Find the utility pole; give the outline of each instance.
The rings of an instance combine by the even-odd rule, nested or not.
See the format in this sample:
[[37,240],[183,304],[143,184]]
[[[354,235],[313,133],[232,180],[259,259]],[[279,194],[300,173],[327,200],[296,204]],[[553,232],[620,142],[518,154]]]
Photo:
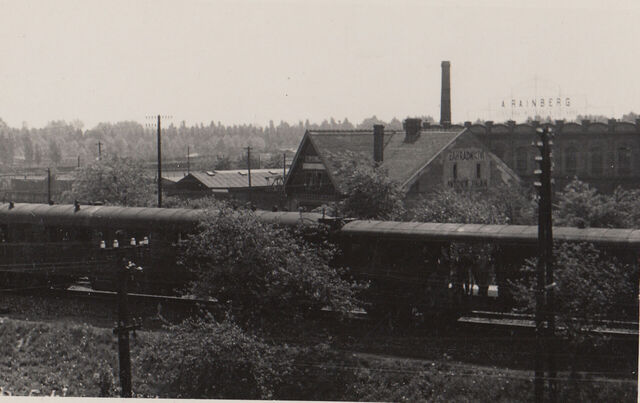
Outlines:
[[80,168],[80,157],[78,154],[77,161],[77,168]]
[[102,144],[99,140],[97,144],[98,148],[98,159],[100,162],[101,158],[101,148]]
[[286,175],[286,152],[283,152],[283,176],[282,181],[283,186],[282,188],[284,193],[284,186]]
[[187,146],[187,174],[191,173],[190,172],[190,148],[191,147]]
[[539,139],[535,144],[541,154],[535,158],[539,166],[534,173],[538,179],[533,183],[538,191],[538,258],[536,274],[536,346],[534,390],[536,403],[544,401],[544,363],[545,337],[546,342],[548,362],[550,399],[555,402],[557,398],[555,357],[554,346],[555,331],[554,298],[553,289],[555,285],[553,278],[553,267],[552,204],[552,180],[551,175],[552,171],[551,150],[553,133],[549,127],[536,129]]
[[[168,119],[172,118],[169,116],[156,115],[158,116],[147,116],[147,119],[157,120],[156,126],[157,128],[157,195],[157,207],[162,207],[162,160],[161,137],[161,119],[163,118]],[[153,127],[153,123],[149,126]]]
[[47,168],[47,202],[49,205],[53,204],[53,202],[51,196],[51,172],[50,168]]
[[[135,330],[141,328],[141,324],[138,320],[129,321],[128,293],[128,280],[136,272],[142,271],[142,268],[138,267],[132,262],[127,259],[125,255],[126,251],[133,251],[136,246],[136,240],[132,238],[130,247],[124,247],[122,252],[116,251],[116,261],[119,266],[117,269],[118,283],[117,303],[118,309],[118,321],[116,326],[112,332],[118,336],[119,373],[121,388],[121,397],[126,398],[132,397],[132,383],[129,333],[133,331],[135,337]],[[114,246],[112,251],[118,249],[118,244],[114,242]]]
[[251,155],[250,150],[251,152],[251,146],[247,146],[247,155],[248,163],[247,161],[248,171],[248,179],[249,197],[249,201],[252,205],[252,194],[251,173]]
[[162,207],[162,173],[161,150],[161,117],[159,114],[157,117],[157,179],[157,185],[158,201],[157,203],[159,208]]

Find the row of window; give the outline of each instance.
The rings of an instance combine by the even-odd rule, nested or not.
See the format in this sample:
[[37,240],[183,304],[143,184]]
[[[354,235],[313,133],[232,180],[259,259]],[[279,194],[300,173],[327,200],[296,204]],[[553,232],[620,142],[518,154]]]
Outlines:
[[[454,163],[452,167],[452,177],[454,181],[458,180],[458,168],[457,163]],[[482,166],[479,162],[476,165],[476,179],[481,179],[482,177]]]
[[[571,146],[564,149],[563,156],[558,151],[554,150],[555,164],[558,171],[568,175],[575,175],[578,170],[578,156],[579,152],[576,147]],[[630,175],[632,171],[632,148],[623,145],[617,148],[615,155],[609,155],[609,166],[619,175]],[[518,173],[525,174],[534,169],[532,165],[534,155],[536,151],[529,147],[517,147],[515,155],[515,166]],[[604,171],[605,155],[602,147],[592,147],[588,152],[588,166],[590,174],[595,176],[602,175]]]

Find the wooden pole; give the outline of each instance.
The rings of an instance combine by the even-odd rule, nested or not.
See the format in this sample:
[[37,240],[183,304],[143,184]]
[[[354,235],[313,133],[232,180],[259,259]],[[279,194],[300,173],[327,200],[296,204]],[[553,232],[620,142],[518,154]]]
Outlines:
[[161,155],[162,157],[161,148],[161,117],[159,114],[157,117],[157,179],[157,191],[158,195],[157,202],[158,207],[162,207],[162,168]]

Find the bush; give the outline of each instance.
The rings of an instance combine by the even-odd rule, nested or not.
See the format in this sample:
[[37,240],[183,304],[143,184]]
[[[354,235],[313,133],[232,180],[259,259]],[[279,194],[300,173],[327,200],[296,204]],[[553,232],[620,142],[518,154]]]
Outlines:
[[77,173],[70,192],[66,192],[63,196],[64,201],[71,202],[75,199],[82,202],[102,202],[109,205],[134,206],[144,206],[153,205],[153,198],[154,190],[152,185],[153,179],[146,174],[142,164],[129,158],[122,158],[111,156],[80,169]]
[[488,224],[511,224],[530,225],[534,223],[535,207],[527,196],[526,190],[517,185],[503,185],[483,191],[465,191],[442,187],[430,194],[425,196],[410,210],[409,215],[412,221],[427,222]]
[[262,326],[266,324],[290,324],[326,307],[339,312],[346,312],[356,307],[354,294],[359,285],[340,278],[346,271],[330,267],[330,262],[336,251],[327,243],[310,243],[288,230],[262,222],[250,211],[234,210],[225,206],[219,210],[209,212],[204,219],[199,233],[189,237],[182,252],[182,263],[193,273],[195,280],[191,285],[190,293],[203,298],[214,298],[233,308],[233,313],[241,323]]
[[588,184],[575,179],[564,188],[562,192],[558,194],[558,207],[554,215],[554,224],[561,226],[585,227],[620,228],[637,228],[640,224],[640,190],[625,190],[618,186],[611,195],[599,194],[596,189],[591,188]]
[[[586,336],[599,325],[599,321],[612,318],[625,319],[620,315],[631,317],[637,316],[637,269],[601,253],[592,244],[570,244],[564,243],[555,246],[553,251],[554,259],[555,302],[554,307],[557,318],[558,325],[570,339],[581,339]],[[535,312],[536,259],[529,259],[524,267],[522,280],[516,284],[518,299],[522,307],[529,312]]]
[[[287,361],[278,355],[276,349],[245,333],[236,325],[230,322],[217,323],[210,318],[197,320],[188,320],[177,326],[170,328],[168,333],[162,335],[156,343],[147,346],[141,353],[140,365],[143,373],[154,374],[153,378],[147,378],[145,387],[161,396],[170,398],[267,399],[273,398],[274,388],[288,371]],[[164,353],[161,359],[158,354],[159,350]]]
[[[285,345],[273,346],[245,332],[238,326],[227,320],[218,324],[209,316],[200,319],[188,320],[180,325],[171,327],[157,342],[146,346],[140,355],[141,373],[150,374],[141,388],[165,398],[282,399],[309,400],[337,400],[346,398],[348,388],[355,378],[355,361],[322,345],[311,347],[297,347]],[[166,352],[162,359],[157,355],[159,351]]]
[[349,150],[330,155],[336,166],[336,175],[345,177],[344,186],[340,190],[345,196],[338,204],[339,213],[346,217],[362,219],[393,220],[400,220],[405,214],[404,201],[404,193],[399,183],[390,179],[386,169],[375,165],[371,159],[354,153]]

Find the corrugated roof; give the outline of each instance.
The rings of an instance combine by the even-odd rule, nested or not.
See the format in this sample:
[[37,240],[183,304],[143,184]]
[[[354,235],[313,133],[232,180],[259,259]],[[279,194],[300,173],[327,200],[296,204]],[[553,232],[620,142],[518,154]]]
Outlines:
[[[385,131],[384,136],[383,167],[387,168],[390,178],[403,185],[415,174],[435,157],[465,130],[454,128],[449,130],[441,129],[425,129],[411,142],[405,142],[405,131]],[[338,172],[339,160],[344,157],[345,150],[353,153],[355,158],[372,159],[373,151],[373,130],[360,130],[358,131],[307,131],[308,137],[325,164],[328,171],[340,191],[344,191],[344,184]]]
[[[248,188],[248,170],[226,170],[224,171],[204,171],[192,172],[186,177],[177,182],[179,182],[189,177],[193,177],[207,187],[211,189]],[[251,169],[251,177],[252,187],[267,187],[272,186],[275,178],[282,177],[281,169]]]

